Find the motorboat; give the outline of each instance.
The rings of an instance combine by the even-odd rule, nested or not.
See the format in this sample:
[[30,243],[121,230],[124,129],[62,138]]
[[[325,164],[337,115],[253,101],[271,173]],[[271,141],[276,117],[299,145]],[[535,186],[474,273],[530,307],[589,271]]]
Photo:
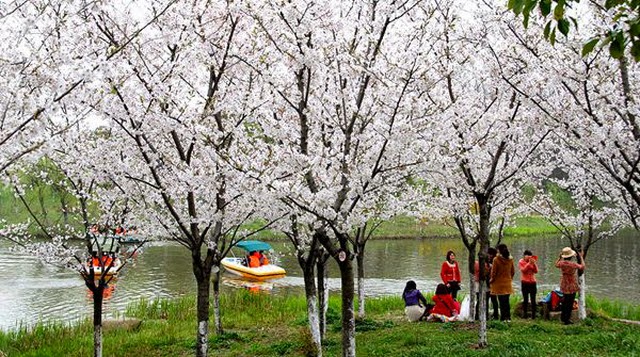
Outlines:
[[120,244],[118,238],[111,236],[92,236],[91,238],[92,242],[91,255],[85,267],[87,273],[90,273],[92,269],[95,277],[104,275],[109,276],[118,274],[123,264],[122,260],[118,256],[120,249]]
[[[269,263],[255,267],[249,267],[248,259],[243,257],[225,257],[221,262],[221,264],[228,273],[248,280],[259,281],[263,281],[273,279],[282,278],[286,275],[286,271],[282,268],[274,264]],[[256,252],[268,251],[272,250],[271,246],[267,243],[261,241],[252,240],[248,241],[242,241],[236,244],[236,247],[242,249],[249,254]]]
[[143,240],[141,236],[133,234],[125,234],[123,235],[118,235],[117,238],[120,244],[138,244],[143,242]]

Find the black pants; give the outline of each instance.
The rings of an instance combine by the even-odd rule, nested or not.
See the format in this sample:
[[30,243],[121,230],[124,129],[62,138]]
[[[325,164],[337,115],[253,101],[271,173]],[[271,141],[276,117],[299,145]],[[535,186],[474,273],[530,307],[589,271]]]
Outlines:
[[561,307],[561,321],[566,324],[569,324],[570,322],[572,312],[575,299],[576,293],[568,294],[570,293],[564,293],[563,296]]
[[449,290],[451,295],[454,300],[456,300],[457,294],[457,292],[461,289],[458,281],[450,281],[447,283],[449,286]]
[[510,294],[506,294],[504,295],[498,295],[497,297],[499,305],[500,313],[500,320],[502,321],[511,320],[510,309],[510,304],[509,297],[510,299]]
[[536,313],[536,302],[537,284],[534,282],[521,282],[521,289],[523,296],[523,317],[526,318],[528,317],[528,312],[529,302],[531,302],[531,317],[535,319]]
[[491,304],[492,308],[492,317],[494,320],[498,320],[499,318],[499,307],[497,295],[490,295]]

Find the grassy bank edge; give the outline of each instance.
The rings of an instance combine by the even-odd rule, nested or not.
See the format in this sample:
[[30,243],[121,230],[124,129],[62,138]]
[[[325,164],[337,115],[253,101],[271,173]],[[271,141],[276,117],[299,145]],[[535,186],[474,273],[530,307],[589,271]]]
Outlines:
[[[395,355],[402,356],[455,354],[460,355],[525,355],[538,356],[560,353],[564,355],[631,355],[640,353],[640,326],[624,324],[614,321],[609,317],[623,317],[640,320],[640,307],[620,302],[590,299],[588,305],[594,312],[590,318],[570,327],[562,326],[558,321],[528,320],[515,319],[509,324],[496,321],[489,322],[489,349],[474,350],[474,344],[477,340],[477,332],[475,323],[459,322],[451,324],[423,323],[410,323],[405,320],[402,300],[396,296],[367,299],[367,318],[357,322],[358,355],[367,356]],[[305,356],[311,351],[307,326],[305,303],[303,296],[274,296],[238,290],[222,296],[223,325],[226,332],[220,336],[210,335],[210,355],[223,356]],[[195,298],[188,296],[174,299],[141,300],[129,306],[125,317],[142,320],[140,324],[116,324],[104,330],[104,356],[192,356],[195,344]],[[92,354],[92,328],[90,320],[76,325],[54,324],[41,324],[31,329],[24,329],[14,332],[0,332],[0,356],[84,356]],[[340,356],[340,299],[334,294],[330,300],[328,335],[324,345],[326,356]],[[513,307],[518,299],[512,297]]]

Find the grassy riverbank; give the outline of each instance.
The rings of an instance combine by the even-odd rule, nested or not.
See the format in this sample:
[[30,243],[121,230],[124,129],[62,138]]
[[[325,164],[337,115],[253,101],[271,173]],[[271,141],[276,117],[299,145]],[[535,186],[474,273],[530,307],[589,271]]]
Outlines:
[[[410,323],[404,320],[402,300],[398,297],[386,297],[367,300],[367,319],[357,323],[357,350],[359,356],[400,356],[463,355],[484,356],[545,356],[549,355],[578,356],[627,356],[640,354],[640,326],[616,322],[605,317],[606,312],[592,302],[597,315],[573,326],[565,326],[556,321],[534,321],[515,319],[510,323],[490,321],[488,334],[489,348],[476,350],[477,332],[475,324],[460,322],[449,324],[427,323]],[[304,356],[310,350],[305,313],[305,302],[302,296],[274,296],[238,291],[222,297],[224,335],[220,336],[210,335],[210,356]],[[129,308],[127,315],[143,320],[139,326],[104,328],[104,356],[192,356],[194,352],[195,318],[193,297],[151,302],[142,301]],[[0,356],[88,356],[92,354],[92,325],[88,322],[75,326],[40,326],[32,330],[12,333],[0,333]],[[340,340],[339,301],[338,296],[331,296],[328,335],[325,345],[325,356],[339,356],[341,352]],[[617,314],[624,312],[640,318],[640,307],[628,306],[612,308],[611,312]]]

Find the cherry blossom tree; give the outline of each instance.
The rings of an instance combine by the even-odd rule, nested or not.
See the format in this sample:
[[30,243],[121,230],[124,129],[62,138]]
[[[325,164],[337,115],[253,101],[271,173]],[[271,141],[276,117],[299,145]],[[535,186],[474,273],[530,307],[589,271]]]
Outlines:
[[[608,15],[596,11],[586,12],[585,23],[579,31],[572,32],[565,38],[558,39],[554,47],[542,46],[535,48],[525,44],[533,35],[529,34],[513,41],[516,50],[531,53],[532,66],[520,73],[517,77],[529,76],[529,85],[518,85],[508,78],[504,78],[519,93],[528,98],[545,113],[545,117],[563,139],[565,147],[579,151],[575,154],[590,159],[581,161],[590,170],[599,170],[606,174],[597,176],[615,182],[623,192],[618,202],[636,229],[640,228],[640,129],[637,118],[638,104],[636,99],[639,68],[638,62],[628,61],[627,51],[613,59],[602,47],[596,46],[586,57],[582,56],[581,44],[607,21]],[[532,75],[532,68],[537,68],[536,74]]]
[[415,131],[412,120],[418,120],[412,106],[416,105],[415,79],[427,70],[428,62],[418,57],[428,42],[426,27],[430,13],[419,6],[421,2],[379,2],[370,4],[331,2],[322,4],[303,1],[294,1],[276,6],[266,3],[252,8],[265,48],[259,51],[259,58],[251,60],[272,93],[269,103],[262,108],[261,130],[275,143],[272,148],[280,162],[272,186],[290,206],[315,217],[312,238],[317,239],[338,264],[341,276],[342,306],[342,343],[344,356],[355,356],[354,272],[354,232],[378,213],[364,206],[376,203],[364,197],[390,195],[404,181],[420,158],[413,154],[412,141]]
[[[539,213],[558,229],[564,238],[568,239],[569,245],[574,251],[582,253],[582,258],[586,261],[590,248],[600,240],[613,238],[619,230],[629,224],[628,220],[622,212],[622,206],[618,202],[621,192],[619,188],[604,177],[597,177],[604,173],[599,170],[590,171],[581,161],[590,160],[581,156],[574,156],[575,152],[567,149],[562,156],[564,165],[565,174],[558,177],[539,180],[538,193],[530,204],[532,211]],[[579,318],[586,319],[586,297],[588,289],[586,277],[588,269],[579,272],[579,284],[581,288],[579,296]],[[570,202],[565,202],[557,196],[562,194],[570,196]]]
[[254,130],[253,113],[263,102],[261,90],[256,87],[250,69],[242,60],[244,52],[253,52],[253,41],[246,37],[251,18],[245,17],[233,3],[204,1],[188,3],[172,3],[171,11],[165,11],[154,2],[138,2],[136,6],[110,7],[93,36],[121,52],[111,60],[114,64],[98,72],[93,83],[97,91],[108,94],[100,101],[91,105],[96,115],[107,122],[108,134],[98,142],[105,153],[98,164],[102,171],[111,171],[116,188],[111,194],[129,198],[131,214],[145,219],[147,231],[165,236],[188,249],[192,257],[192,269],[197,285],[197,321],[196,355],[205,356],[208,352],[210,286],[213,281],[213,304],[216,333],[223,333],[219,299],[220,285],[220,263],[235,243],[256,232],[241,228],[256,217],[271,220],[268,200],[262,199],[259,189],[261,180],[260,166],[278,158],[269,157],[268,146],[262,135]]
[[56,185],[72,198],[69,215],[80,224],[52,224],[44,220],[24,197],[25,192],[33,189],[33,182],[19,179],[25,177],[25,172],[31,170],[31,163],[22,161],[10,174],[16,190],[16,194],[27,209],[40,233],[36,236],[24,230],[22,224],[7,227],[3,237],[13,242],[17,248],[29,252],[45,263],[74,270],[79,274],[92,294],[93,306],[93,328],[94,356],[102,356],[102,326],[103,302],[105,291],[115,280],[116,275],[144,242],[127,253],[118,254],[121,264],[115,265],[116,259],[98,259],[100,271],[91,259],[114,253],[113,241],[90,233],[90,226],[97,221],[123,220],[127,218],[127,201],[120,197],[115,201],[109,201],[104,193],[112,188],[109,181],[98,181],[99,177],[108,178],[108,174],[97,175],[90,162],[100,157],[99,148],[93,147],[93,151],[87,149],[90,145],[82,141],[93,142],[93,136],[82,130],[66,130],[64,135],[55,136],[55,144],[49,143],[55,149],[50,151],[46,159],[51,169],[38,174],[39,185]]
[[[96,19],[104,14],[100,6],[82,1],[67,1],[53,2],[37,1],[11,1],[0,3],[0,53],[0,81],[2,89],[0,96],[0,169],[3,179],[10,177],[16,186],[17,194],[21,198],[25,189],[16,178],[17,171],[11,171],[11,176],[4,175],[8,167],[18,163],[26,165],[43,157],[54,158],[54,149],[63,150],[57,145],[61,135],[73,135],[78,123],[86,118],[92,103],[98,102],[102,94],[89,84],[89,80],[95,77],[93,71],[109,65],[109,59],[116,57],[125,44],[116,49],[105,46],[103,42],[93,40],[90,35]],[[55,159],[55,163],[65,175],[61,183],[76,197],[80,207],[81,223],[80,228],[64,225],[56,227],[48,227],[36,216],[32,217],[47,237],[45,242],[34,243],[30,235],[7,227],[3,227],[3,238],[10,238],[18,246],[28,250],[48,263],[71,267],[79,272],[94,294],[94,356],[102,356],[101,308],[102,292],[109,279],[105,273],[98,277],[92,270],[85,267],[86,257],[91,248],[88,239],[86,251],[76,249],[68,240],[74,238],[85,238],[89,221],[88,204],[92,197],[92,189],[86,186],[92,181],[83,181],[82,176],[75,176]],[[51,179],[44,175],[40,178],[45,181]]]
[[[514,209],[529,175],[548,171],[546,151],[542,149],[550,131],[542,121],[535,120],[538,114],[533,105],[501,79],[501,71],[514,63],[527,65],[527,56],[513,56],[508,43],[501,40],[509,30],[502,9],[492,7],[488,4],[479,5],[469,13],[461,12],[462,7],[454,2],[438,7],[438,16],[444,29],[443,40],[438,44],[441,55],[437,70],[440,74],[439,86],[432,88],[432,104],[442,109],[442,119],[433,122],[432,132],[448,134],[435,136],[431,139],[438,149],[427,164],[430,170],[424,180],[439,188],[440,195],[433,202],[444,201],[453,218],[469,253],[469,285],[473,293],[473,269],[477,245],[479,244],[478,258],[481,276],[485,276],[485,264],[492,233],[504,226],[503,219],[519,213]],[[485,284],[479,284],[480,308],[479,347],[487,346]]]

